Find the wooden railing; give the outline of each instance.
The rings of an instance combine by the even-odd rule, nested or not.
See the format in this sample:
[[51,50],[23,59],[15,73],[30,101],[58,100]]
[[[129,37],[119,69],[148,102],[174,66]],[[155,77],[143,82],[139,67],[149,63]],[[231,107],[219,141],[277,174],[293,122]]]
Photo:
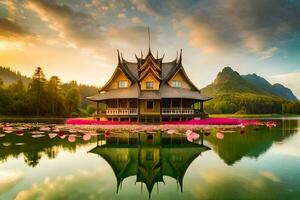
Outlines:
[[138,109],[136,108],[107,108],[106,111],[106,115],[137,115],[138,113]]
[[161,111],[162,115],[187,115],[194,114],[194,110],[191,108],[183,108],[179,107],[177,108],[162,108]]

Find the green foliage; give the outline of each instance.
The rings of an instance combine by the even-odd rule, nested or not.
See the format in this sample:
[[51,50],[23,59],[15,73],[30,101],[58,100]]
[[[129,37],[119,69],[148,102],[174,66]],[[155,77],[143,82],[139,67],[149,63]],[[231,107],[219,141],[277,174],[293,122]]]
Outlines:
[[44,74],[42,68],[38,67],[35,71],[32,77],[32,81],[29,83],[29,87],[28,91],[31,104],[31,108],[35,109],[36,111],[36,115],[38,116],[45,114],[47,111],[46,107],[47,103],[46,94],[46,79]]
[[91,105],[87,106],[87,110],[86,108],[87,113],[91,115],[95,113],[96,111],[96,107],[94,105]]
[[9,85],[16,82],[16,81],[21,79],[24,84],[27,85],[28,85],[31,80],[31,79],[27,77],[20,74],[19,72],[13,71],[9,68],[8,67],[4,67],[0,66],[0,79],[2,79],[4,83],[4,84]]
[[286,101],[276,97],[247,93],[231,93],[229,94],[223,94],[217,95],[214,99],[210,101],[205,104],[205,110],[209,113],[234,114],[258,114],[273,113],[277,113],[282,114],[282,106]]
[[72,88],[68,89],[67,94],[66,92],[66,97],[65,101],[66,109],[67,109],[68,113],[77,112],[78,112],[79,108],[80,100],[80,93],[78,87],[74,86]]
[[80,116],[83,117],[88,117],[91,115],[86,111],[88,110],[83,109],[79,109]]
[[[82,116],[89,116],[88,112],[80,107],[81,99],[86,97],[81,97],[80,93],[91,93],[92,89],[90,88],[94,88],[94,94],[97,91],[95,87],[89,86],[82,86],[77,84],[76,81],[72,81],[66,84],[62,84],[58,76],[53,76],[47,81],[41,67],[38,67],[35,71],[29,84],[25,85],[21,77],[11,84],[4,84],[0,77],[0,115],[22,116],[67,117],[71,116],[75,117]],[[90,91],[86,92],[84,91],[80,91],[79,86],[85,90],[87,87]],[[94,108],[87,103],[90,112]]]
[[241,76],[230,68],[226,67],[218,75],[214,82],[201,90],[203,94],[215,97],[211,101],[205,102],[204,107],[205,111],[211,114],[283,114],[300,114],[300,111],[296,108],[299,103],[293,103],[280,97],[265,92],[256,85],[254,85],[247,81]]
[[79,117],[79,114],[76,112],[72,112],[70,115],[70,117],[75,117],[73,118],[78,117]]

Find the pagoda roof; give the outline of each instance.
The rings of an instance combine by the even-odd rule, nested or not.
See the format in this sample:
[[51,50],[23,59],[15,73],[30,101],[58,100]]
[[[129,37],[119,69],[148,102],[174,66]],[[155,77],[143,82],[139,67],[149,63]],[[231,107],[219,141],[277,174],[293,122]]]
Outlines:
[[[200,90],[194,85],[187,75],[183,67],[182,62],[182,50],[180,53],[179,57],[177,56],[173,61],[162,63],[163,57],[155,59],[150,50],[145,58],[137,58],[137,62],[131,62],[126,60],[120,55],[118,50],[118,64],[116,68],[114,73],[108,82],[99,90],[99,94],[86,98],[92,101],[100,101],[110,99],[126,99],[131,98],[150,99],[173,98],[180,98],[193,99],[201,101],[207,101],[213,98],[202,95]],[[151,74],[160,81],[160,87],[158,92],[141,91],[139,84],[139,81],[149,74]],[[131,82],[128,88],[122,88],[107,90],[107,86],[114,80],[114,77],[117,73],[119,69]],[[181,73],[191,89],[177,88],[171,87],[168,83],[177,73]],[[147,62],[155,66],[153,67],[145,67]],[[144,71],[139,71],[140,69],[144,69]]]
[[[157,164],[153,169],[149,171],[150,173],[147,172],[143,166],[139,165],[139,152],[138,154],[139,149],[135,146],[125,145],[115,145],[105,144],[101,146],[98,146],[89,151],[90,152],[99,155],[106,160],[113,170],[117,180],[117,192],[121,183],[125,178],[132,176],[137,176],[137,182],[141,182],[145,183],[148,190],[150,197],[154,184],[157,182],[164,182],[163,177],[166,176],[172,177],[178,181],[182,192],[183,188],[183,179],[186,172],[191,163],[203,152],[209,150],[210,148],[203,145],[192,143],[182,145],[171,145],[164,147],[156,147],[161,149],[161,155]],[[127,162],[119,162],[114,158],[116,158],[115,154],[121,153],[120,152],[127,154]],[[182,161],[178,162],[172,160],[172,155],[182,155],[183,157]]]
[[170,86],[166,84],[162,84],[162,85],[158,91],[141,91],[137,83],[134,83],[133,85],[127,88],[123,88],[110,90],[87,98],[92,101],[99,101],[109,99],[127,99],[131,98],[146,99],[155,99],[170,98],[174,98],[193,99],[201,101],[207,101],[213,98],[209,97],[202,94],[198,91],[193,91],[188,89],[182,88],[175,88]]

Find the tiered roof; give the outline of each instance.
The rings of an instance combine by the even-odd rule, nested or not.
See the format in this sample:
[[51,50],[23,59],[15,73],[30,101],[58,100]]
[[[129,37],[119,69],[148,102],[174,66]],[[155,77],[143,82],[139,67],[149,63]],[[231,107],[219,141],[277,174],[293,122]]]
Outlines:
[[[211,97],[207,97],[201,94],[201,92],[192,82],[188,77],[183,67],[182,62],[182,50],[178,58],[178,56],[172,61],[164,63],[163,61],[164,57],[158,58],[158,56],[155,58],[152,53],[150,48],[147,55],[144,59],[142,52],[140,57],[136,56],[137,62],[130,62],[124,59],[122,55],[118,52],[118,63],[116,68],[112,76],[108,82],[99,90],[99,94],[88,98],[89,100],[94,101],[99,101],[107,99],[137,98],[144,99],[178,98],[182,98],[193,99],[202,101],[206,101],[212,99]],[[160,87],[159,91],[142,91],[139,83],[142,79],[148,75],[150,72],[160,83]],[[108,89],[109,84],[114,80],[114,78],[118,71],[120,71],[131,81],[131,85],[128,88]],[[192,89],[180,88],[174,88],[169,85],[168,82],[170,80],[179,72],[183,74],[184,78],[190,87]]]

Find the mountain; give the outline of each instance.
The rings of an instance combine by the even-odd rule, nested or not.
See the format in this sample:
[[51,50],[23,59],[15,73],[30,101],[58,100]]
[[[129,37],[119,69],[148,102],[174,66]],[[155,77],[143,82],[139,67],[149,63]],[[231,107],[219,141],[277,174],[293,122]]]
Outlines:
[[287,100],[293,99],[291,95],[292,93],[289,89],[279,84],[272,85],[264,79],[256,75],[250,75],[242,76],[237,72],[233,70],[229,67],[225,67],[217,76],[213,83],[207,86],[201,90],[203,94],[214,97],[214,99],[205,103],[205,108],[208,113],[253,113],[257,114],[270,113],[282,113],[283,109],[283,104],[290,102]]
[[214,82],[201,90],[203,93],[212,96],[222,93],[239,92],[260,93],[264,93],[255,86],[250,83],[241,76],[238,72],[234,71],[229,67],[225,67],[221,72],[219,72]]
[[255,86],[266,93],[280,97],[284,99],[294,101],[298,100],[297,98],[290,89],[278,83],[277,83],[273,85],[270,83],[265,79],[255,74],[250,74],[246,75],[243,75],[241,76],[251,84]]
[[0,78],[4,83],[8,85],[13,83],[20,79],[22,80],[25,85],[27,85],[30,81],[31,79],[27,77],[20,74],[19,72],[13,71],[9,68],[8,67],[4,67],[0,66]]

